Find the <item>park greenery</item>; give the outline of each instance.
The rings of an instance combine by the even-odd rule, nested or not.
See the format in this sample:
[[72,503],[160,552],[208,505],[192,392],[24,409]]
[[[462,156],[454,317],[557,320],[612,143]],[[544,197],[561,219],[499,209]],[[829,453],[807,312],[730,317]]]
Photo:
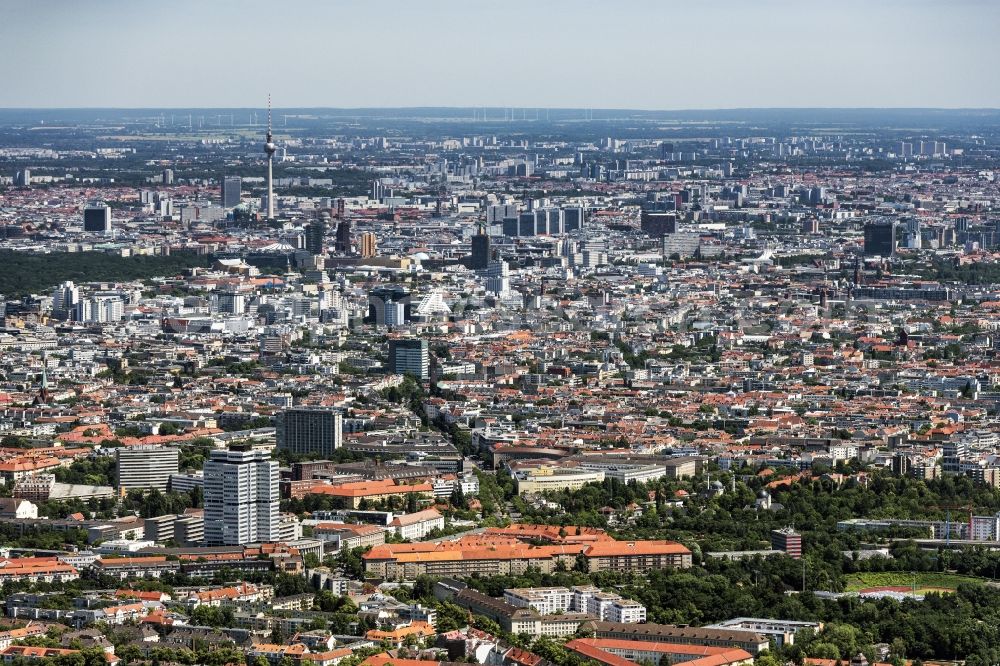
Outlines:
[[176,252],[166,256],[147,256],[125,257],[99,252],[84,252],[37,254],[14,251],[0,251],[0,296],[18,297],[38,292],[44,292],[66,281],[82,282],[147,280],[156,277],[175,276],[190,268],[208,266],[209,257],[188,252]]

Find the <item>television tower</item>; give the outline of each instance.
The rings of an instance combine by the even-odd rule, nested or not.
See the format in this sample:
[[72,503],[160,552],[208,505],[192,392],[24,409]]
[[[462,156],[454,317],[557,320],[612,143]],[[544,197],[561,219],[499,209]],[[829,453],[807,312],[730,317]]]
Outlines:
[[266,220],[274,220],[273,176],[273,157],[276,151],[276,146],[273,140],[271,128],[271,101],[270,94],[268,94],[268,121],[266,139],[264,149],[267,156],[267,203]]

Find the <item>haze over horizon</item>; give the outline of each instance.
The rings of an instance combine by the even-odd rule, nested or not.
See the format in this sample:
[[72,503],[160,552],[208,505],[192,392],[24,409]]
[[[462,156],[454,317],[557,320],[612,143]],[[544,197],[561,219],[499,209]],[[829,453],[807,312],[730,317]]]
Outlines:
[[1000,45],[991,33],[1000,22],[1000,3],[964,0],[943,4],[927,0],[844,0],[835,4],[773,0],[749,3],[730,0],[702,3],[631,0],[622,3],[512,0],[500,6],[444,0],[423,3],[296,0],[278,5],[260,0],[156,3],[45,0],[0,6],[0,37],[7,65],[0,108],[261,108],[269,91],[278,108],[532,107],[670,110],[764,108],[1000,108],[1000,74],[990,64],[1000,56]]

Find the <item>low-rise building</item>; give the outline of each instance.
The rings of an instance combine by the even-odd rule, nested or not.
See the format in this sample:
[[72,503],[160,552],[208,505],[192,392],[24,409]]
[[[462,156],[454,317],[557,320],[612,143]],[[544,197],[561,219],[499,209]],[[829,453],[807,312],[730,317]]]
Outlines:
[[504,590],[504,601],[512,606],[524,608],[532,608],[544,615],[564,612],[573,609],[572,602],[573,593],[566,587],[546,587],[544,588],[513,588]]
[[547,491],[568,490],[576,490],[589,483],[600,483],[605,479],[605,474],[602,470],[589,471],[581,469],[567,468],[559,468],[546,465],[514,471],[513,476],[518,494],[543,493]]
[[333,543],[333,548],[326,548],[327,552],[331,551],[338,552],[344,549],[351,550],[355,548],[369,548],[383,545],[385,541],[385,531],[380,527],[373,525],[331,522],[314,524],[312,536],[325,542]]
[[767,618],[758,618],[740,617],[706,626],[706,628],[715,629],[745,630],[755,632],[771,639],[777,647],[794,644],[796,635],[798,632],[808,629],[818,633],[823,630],[823,623],[818,622],[783,620]]
[[166,556],[142,556],[137,557],[103,558],[94,563],[94,568],[99,574],[113,577],[123,580],[130,578],[158,578],[164,573],[176,573],[180,568],[180,562],[168,560]]
[[22,498],[0,498],[0,518],[31,519],[38,519],[38,506],[27,500]]
[[75,567],[65,563],[54,557],[25,557],[12,559],[0,558],[0,583],[5,583],[9,581],[26,582],[33,582],[60,583],[78,579],[80,574]]
[[669,664],[686,664],[690,666],[748,666],[753,663],[753,655],[742,648],[703,646],[699,645],[613,639],[584,639],[573,639],[566,644],[567,650],[575,653],[587,660],[593,660],[606,666],[623,666],[630,663]]
[[443,529],[445,524],[443,516],[436,509],[427,509],[422,511],[396,516],[389,524],[389,528],[400,538],[407,540],[417,540],[425,537],[435,529]]
[[619,639],[629,641],[644,641],[722,647],[738,647],[755,655],[769,648],[770,642],[767,637],[757,632],[744,630],[666,625],[651,623],[629,624],[595,621],[588,621],[580,627],[581,634],[599,638]]

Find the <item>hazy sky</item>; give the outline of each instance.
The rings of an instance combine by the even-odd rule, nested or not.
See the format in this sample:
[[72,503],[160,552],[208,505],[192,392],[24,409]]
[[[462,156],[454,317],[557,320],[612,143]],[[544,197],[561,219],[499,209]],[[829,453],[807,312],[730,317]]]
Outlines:
[[805,106],[1000,107],[1000,0],[351,0],[32,0],[0,0],[0,107],[259,107],[271,91],[275,106],[529,106],[660,109]]

